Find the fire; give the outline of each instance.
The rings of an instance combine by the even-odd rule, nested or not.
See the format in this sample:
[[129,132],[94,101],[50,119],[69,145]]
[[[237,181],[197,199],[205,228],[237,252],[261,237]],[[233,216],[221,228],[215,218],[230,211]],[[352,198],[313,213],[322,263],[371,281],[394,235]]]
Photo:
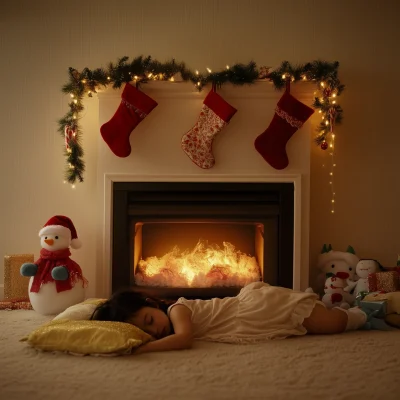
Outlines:
[[186,250],[183,252],[176,246],[170,251],[162,257],[149,257],[145,260],[140,260],[136,269],[135,280],[136,284],[144,286],[177,287],[200,287],[223,286],[244,286],[249,283],[260,280],[260,268],[255,258],[236,250],[234,245],[228,242],[223,242],[223,249],[216,245],[208,245],[206,241],[199,240],[193,250]]

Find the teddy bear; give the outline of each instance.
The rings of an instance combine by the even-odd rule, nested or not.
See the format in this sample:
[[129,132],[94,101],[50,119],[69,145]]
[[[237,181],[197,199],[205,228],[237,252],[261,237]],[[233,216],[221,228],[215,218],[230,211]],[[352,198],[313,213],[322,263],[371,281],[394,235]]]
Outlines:
[[369,274],[373,273],[378,272],[383,268],[378,261],[373,259],[361,259],[357,264],[355,269],[356,273],[356,280],[349,278],[347,280],[347,286],[344,290],[347,292],[351,292],[354,288],[354,295],[356,296],[362,292],[369,292],[369,285],[368,278]]
[[324,290],[325,293],[322,298],[321,301],[325,304],[327,308],[339,307],[347,309],[354,303],[354,296],[344,290],[347,285],[346,280],[335,276],[331,276],[326,279]]
[[316,291],[322,294],[326,279],[332,276],[342,279],[346,282],[347,278],[354,282],[357,278],[356,271],[356,266],[359,261],[352,246],[348,246],[346,252],[333,250],[331,245],[324,244],[321,253],[318,257],[317,266],[320,272],[317,278]]

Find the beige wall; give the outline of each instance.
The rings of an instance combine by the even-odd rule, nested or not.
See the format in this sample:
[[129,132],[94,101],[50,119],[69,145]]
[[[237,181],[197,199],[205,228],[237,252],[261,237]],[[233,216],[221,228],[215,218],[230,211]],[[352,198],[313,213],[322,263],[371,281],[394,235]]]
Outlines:
[[[63,141],[57,132],[57,121],[67,110],[68,98],[61,93],[60,88],[67,80],[67,70],[69,66],[79,69],[103,66],[123,55],[149,54],[162,61],[172,57],[185,61],[192,69],[219,69],[229,64],[254,60],[260,65],[277,66],[283,60],[300,63],[316,59],[340,60],[340,79],[348,86],[340,100],[345,112],[344,124],[337,128],[336,213],[331,216],[329,178],[322,164],[328,162],[328,153],[312,146],[310,263],[312,268],[319,250],[324,242],[330,242],[337,250],[344,250],[347,244],[352,244],[361,258],[378,258],[383,264],[394,264],[400,249],[399,232],[400,212],[397,206],[400,193],[398,154],[400,143],[398,119],[399,54],[396,50],[400,36],[397,19],[400,9],[399,1],[351,0],[326,1],[300,0],[277,1],[267,0],[216,0],[126,1],[112,2],[101,0],[93,1],[15,0],[2,6],[0,26],[1,125],[0,148],[0,255],[30,252],[37,254],[40,249],[37,233],[47,218],[57,213],[67,214],[79,227],[78,235],[90,246],[95,246],[96,237],[92,232],[99,227],[96,218],[96,173],[98,133],[97,99],[88,100],[84,121],[84,145],[87,168],[85,183],[74,190],[63,184],[64,158],[62,154]],[[82,265],[93,265],[88,272],[88,280],[95,279],[95,261],[82,250],[74,253],[74,259]]]

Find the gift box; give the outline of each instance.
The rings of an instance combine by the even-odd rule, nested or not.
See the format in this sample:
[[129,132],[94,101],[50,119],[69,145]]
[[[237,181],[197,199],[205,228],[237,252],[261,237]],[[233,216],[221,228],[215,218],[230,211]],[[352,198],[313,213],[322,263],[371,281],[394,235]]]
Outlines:
[[387,314],[391,314],[395,313],[400,315],[400,291],[396,291],[398,292],[384,293],[380,293],[378,292],[374,293],[370,293],[364,297],[363,301],[374,302],[386,301],[386,310]]
[[374,314],[374,317],[379,318],[385,318],[385,317],[387,313],[386,300],[378,301],[367,301],[363,300],[361,301],[360,302],[360,308],[368,314],[372,313],[372,312],[376,311],[376,314]]
[[400,274],[396,271],[387,271],[383,272],[378,272],[369,274],[368,279],[369,291],[371,292],[382,291],[387,293],[392,292],[396,292],[394,291],[400,290]]
[[29,278],[21,276],[20,272],[20,268],[23,263],[34,263],[34,254],[16,254],[14,255],[6,255],[4,258],[4,300],[16,299],[21,298],[28,298],[28,292]]
[[33,309],[31,304],[29,300],[29,298],[17,298],[5,301],[0,301],[0,310],[18,310],[22,309],[27,310],[31,310]]

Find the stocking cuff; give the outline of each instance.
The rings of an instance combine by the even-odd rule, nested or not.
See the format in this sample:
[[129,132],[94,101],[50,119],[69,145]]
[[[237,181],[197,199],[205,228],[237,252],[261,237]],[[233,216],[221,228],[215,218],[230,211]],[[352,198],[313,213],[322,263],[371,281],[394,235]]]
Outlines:
[[121,96],[123,100],[128,107],[131,106],[136,109],[140,110],[140,112],[144,114],[143,117],[150,113],[158,104],[157,102],[147,95],[144,92],[140,91],[130,84],[126,83],[125,87]]
[[308,120],[310,116],[314,113],[314,110],[301,102],[294,97],[288,92],[285,92],[279,101],[276,107],[275,111],[280,117],[284,119],[292,126],[298,129],[302,126],[304,122]]
[[237,111],[237,110],[228,103],[219,95],[215,91],[211,90],[208,94],[204,100],[203,104],[210,108],[213,112],[225,122],[228,123]]

